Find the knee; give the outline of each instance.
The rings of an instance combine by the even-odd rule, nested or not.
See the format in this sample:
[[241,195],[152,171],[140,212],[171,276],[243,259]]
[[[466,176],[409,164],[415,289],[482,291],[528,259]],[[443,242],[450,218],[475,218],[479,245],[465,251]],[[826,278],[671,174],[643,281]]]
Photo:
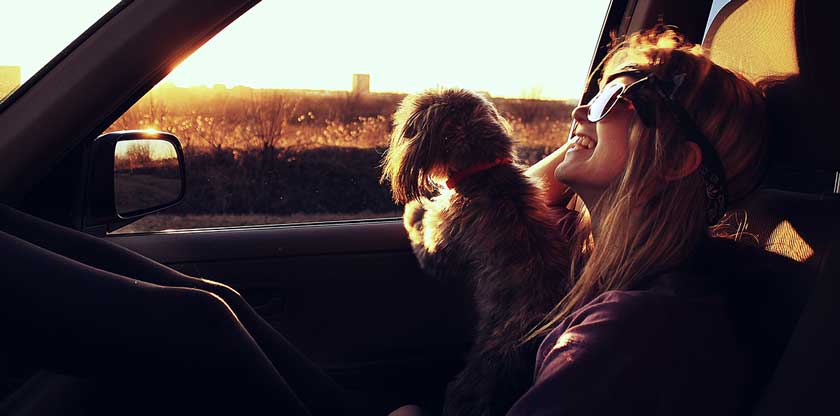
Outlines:
[[180,287],[163,288],[163,295],[157,297],[155,307],[160,313],[160,318],[175,326],[191,332],[199,328],[207,328],[223,326],[230,324],[237,324],[238,320],[236,316],[225,300],[219,296],[206,290]]
[[199,289],[206,291],[220,298],[229,305],[234,305],[244,300],[243,299],[240,293],[231,287],[225,284],[207,279],[199,278],[202,283],[199,287]]
[[[237,350],[236,340],[242,339],[244,331],[237,316],[219,296],[200,289],[177,287],[157,287],[149,291],[143,311],[133,315],[136,321],[126,326],[131,329],[141,351],[140,356],[152,361],[150,365],[160,367],[162,362],[177,368],[196,364],[200,358],[203,366],[216,359],[223,360],[226,355],[235,354]],[[147,340],[159,340],[151,343]]]

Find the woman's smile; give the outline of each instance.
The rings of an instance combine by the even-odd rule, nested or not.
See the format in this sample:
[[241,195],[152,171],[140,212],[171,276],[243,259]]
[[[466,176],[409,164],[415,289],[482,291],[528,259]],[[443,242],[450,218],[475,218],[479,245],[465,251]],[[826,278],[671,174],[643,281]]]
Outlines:
[[588,136],[581,135],[577,135],[570,139],[572,144],[569,148],[567,154],[572,153],[586,151],[591,151],[596,147],[597,141]]

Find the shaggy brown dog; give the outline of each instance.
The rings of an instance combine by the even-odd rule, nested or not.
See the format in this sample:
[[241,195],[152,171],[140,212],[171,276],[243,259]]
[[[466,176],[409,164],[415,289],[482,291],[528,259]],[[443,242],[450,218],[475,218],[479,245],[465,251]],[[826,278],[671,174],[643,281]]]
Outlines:
[[488,100],[466,89],[429,90],[405,98],[396,113],[390,146],[384,158],[382,181],[390,180],[394,200],[405,204],[404,221],[414,251],[422,268],[435,276],[467,279],[473,294],[477,316],[475,337],[464,370],[448,385],[444,410],[445,415],[503,415],[531,384],[539,339],[523,344],[522,340],[560,300],[568,286],[568,243],[557,230],[559,214],[546,206],[541,187],[523,174],[525,169],[516,158],[508,125]]

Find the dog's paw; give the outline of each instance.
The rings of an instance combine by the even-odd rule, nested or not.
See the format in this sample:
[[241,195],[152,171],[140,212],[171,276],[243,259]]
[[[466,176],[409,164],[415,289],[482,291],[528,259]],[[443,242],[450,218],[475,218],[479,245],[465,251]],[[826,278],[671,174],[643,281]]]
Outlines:
[[422,220],[425,213],[426,209],[421,200],[412,200],[406,204],[403,216],[404,223],[407,229],[422,230]]

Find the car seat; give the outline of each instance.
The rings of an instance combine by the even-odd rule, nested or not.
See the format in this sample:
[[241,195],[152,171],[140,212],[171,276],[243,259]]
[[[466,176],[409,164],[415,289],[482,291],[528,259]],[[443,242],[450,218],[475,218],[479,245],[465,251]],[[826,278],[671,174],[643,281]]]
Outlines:
[[840,309],[836,305],[840,292],[836,276],[840,270],[840,200],[836,197],[840,184],[840,142],[834,139],[832,119],[837,117],[833,80],[828,75],[831,59],[830,36],[826,35],[830,17],[829,2],[801,0],[733,0],[721,9],[710,25],[703,43],[717,63],[745,74],[766,88],[771,129],[770,146],[770,170],[762,187],[732,210],[734,220],[743,232],[741,240],[800,262],[809,272],[805,276],[795,275],[751,288],[762,295],[747,302],[762,318],[755,321],[756,330],[765,334],[765,339],[776,339],[778,352],[768,352],[768,358],[778,361],[766,384],[758,393],[752,413],[757,415],[837,413],[833,394],[834,377],[840,370],[840,333],[836,329],[840,321]]

